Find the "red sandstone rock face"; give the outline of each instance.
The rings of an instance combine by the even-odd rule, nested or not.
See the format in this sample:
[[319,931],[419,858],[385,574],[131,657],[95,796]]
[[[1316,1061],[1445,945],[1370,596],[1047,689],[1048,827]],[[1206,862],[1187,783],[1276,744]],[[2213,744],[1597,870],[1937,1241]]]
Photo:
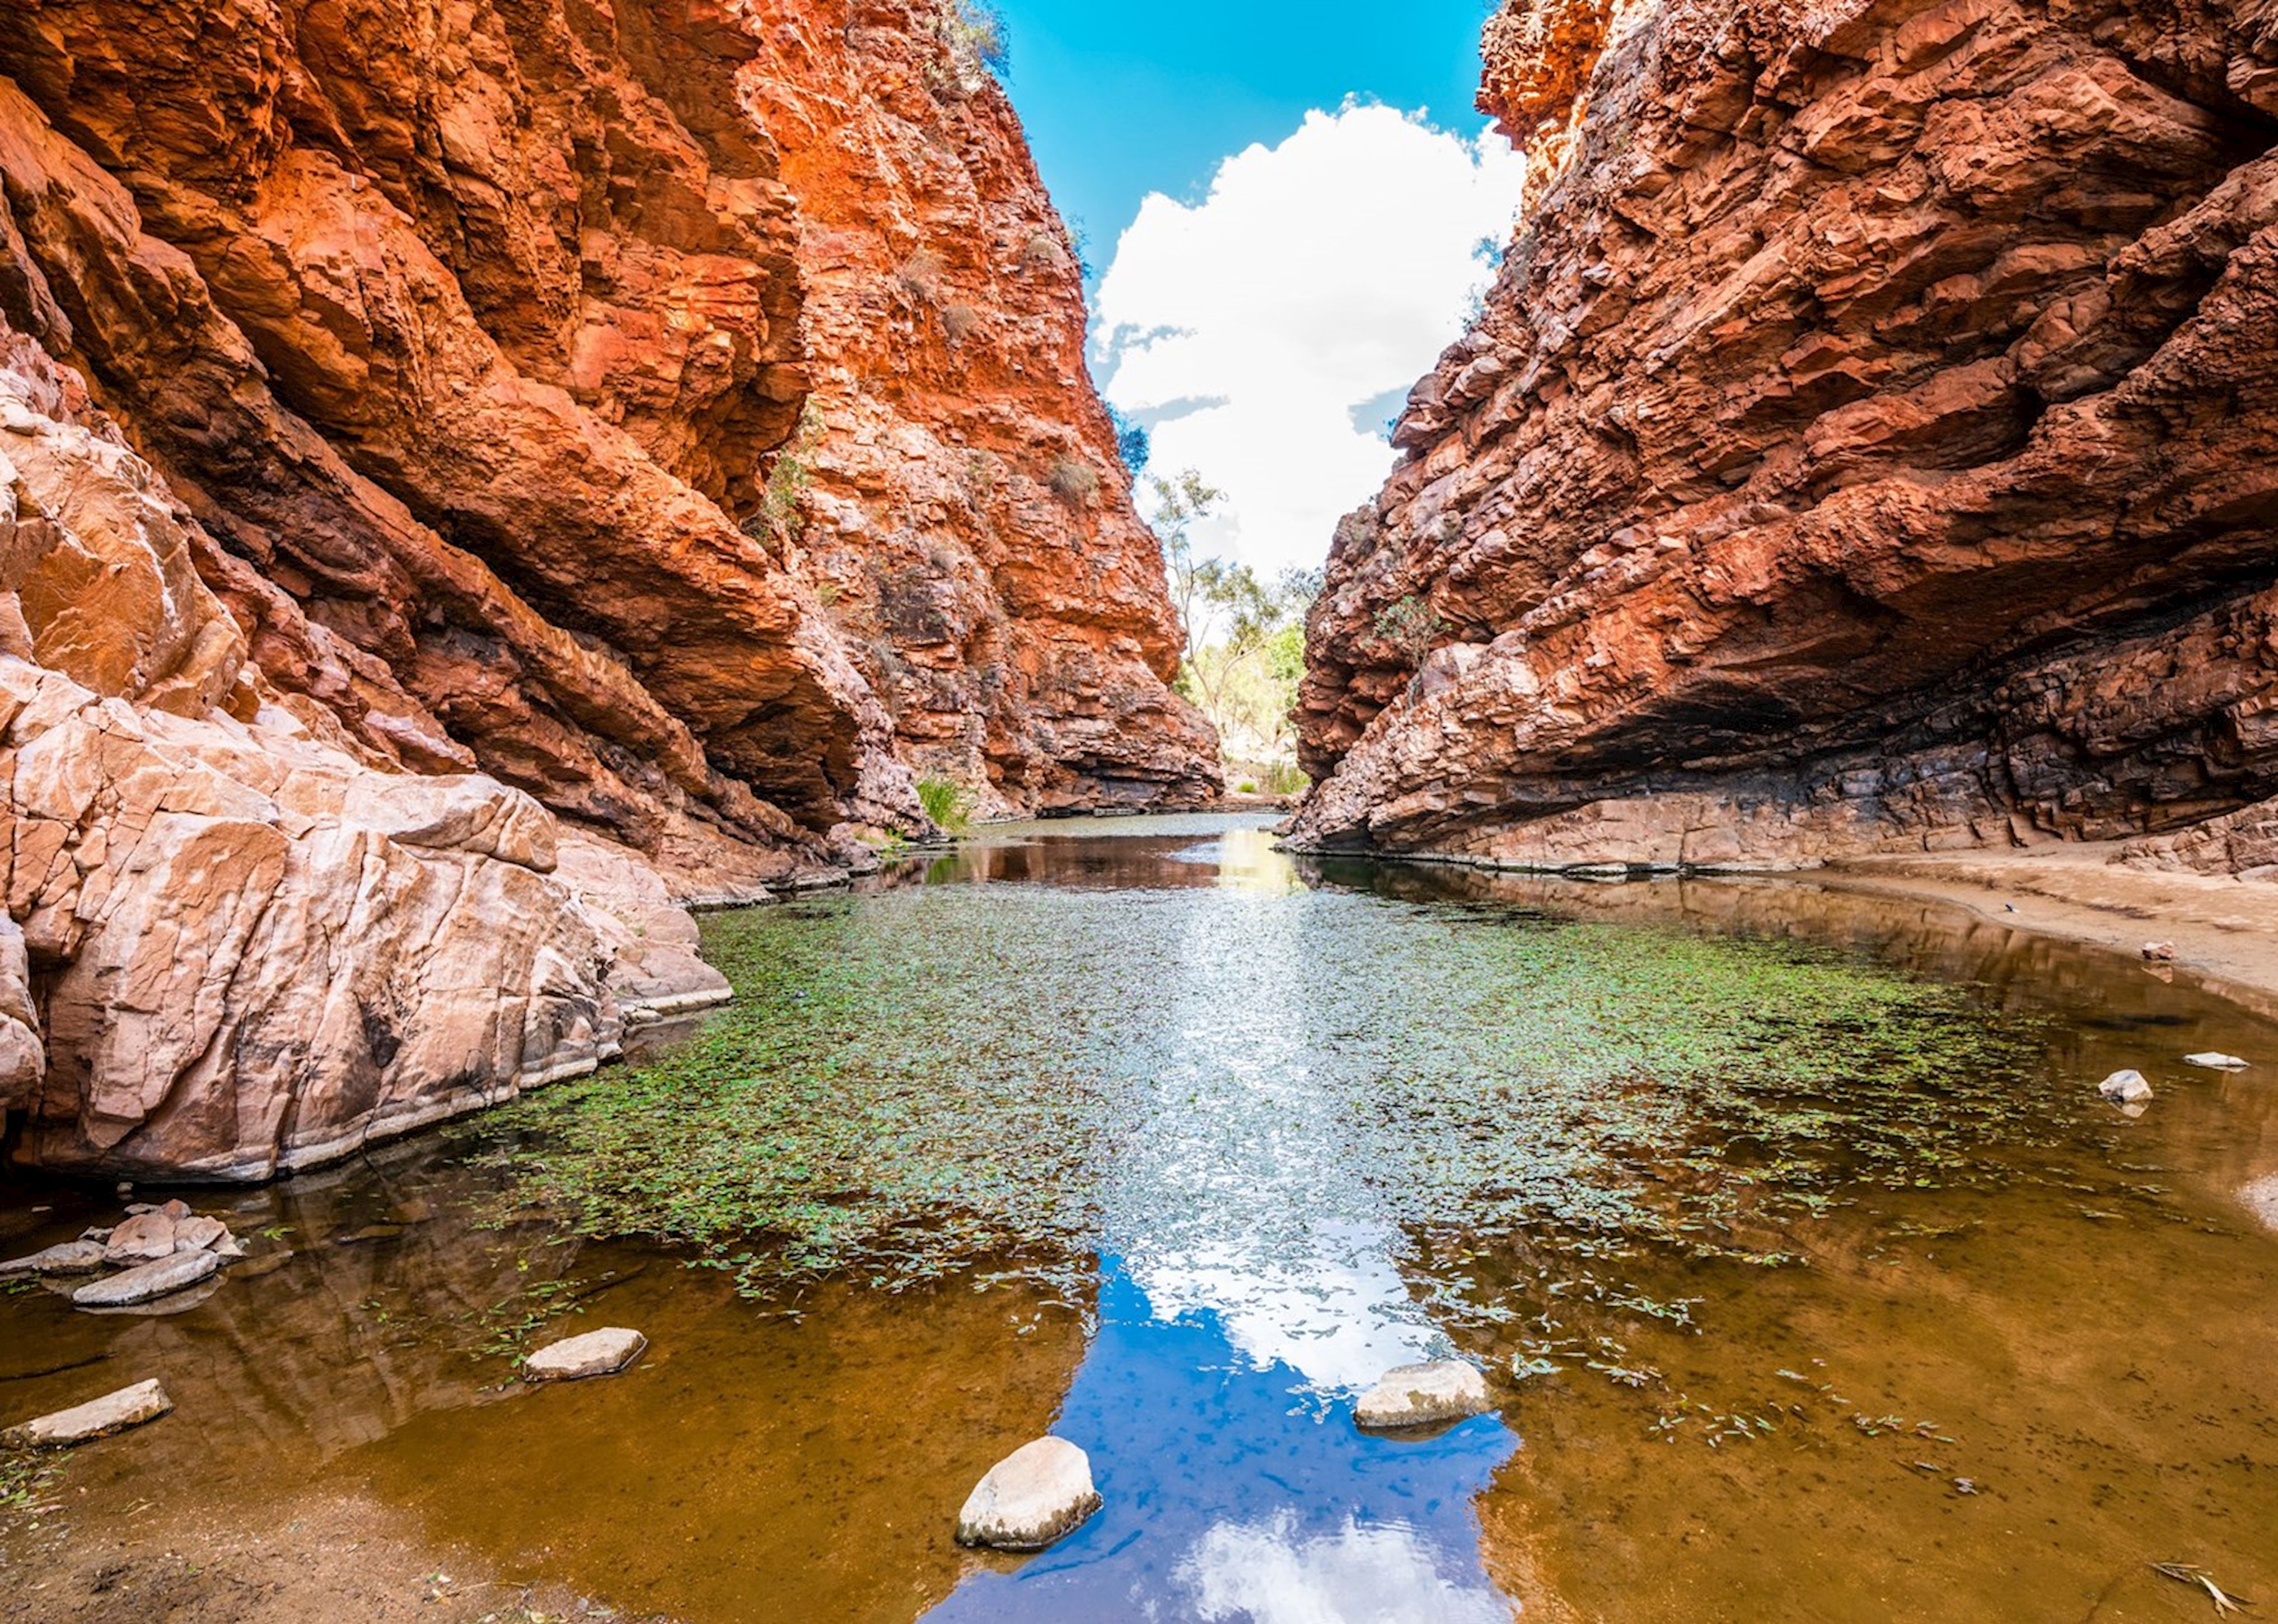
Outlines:
[[[1792,864],[1840,850],[2168,831],[2232,812],[2278,791],[2278,42],[2267,9],[1955,0],[1816,7],[1688,0],[1621,11],[1586,0],[1512,4],[1491,27],[1484,105],[1554,165],[1478,325],[1414,391],[1395,440],[1410,453],[1376,503],[1344,523],[1310,629],[1303,750],[1322,783],[1297,820],[1301,844],[1450,852],[1497,862]],[[2138,860],[2225,865],[2268,844],[2267,815],[2143,846]],[[1406,599],[1429,607],[1432,652],[1418,673],[1380,616]]]
[[1157,542],[1135,515],[1107,416],[1086,382],[1082,276],[1002,91],[925,0],[772,1],[753,10],[763,50],[747,80],[754,109],[779,142],[783,177],[799,199],[814,441],[788,555],[817,591],[889,713],[912,766],[973,788],[983,813],[1196,804],[1220,793],[1217,742],[1200,713],[1169,690],[1181,646]]
[[[1001,95],[963,80],[930,6],[638,0],[614,8],[466,0],[24,0],[0,11],[0,787],[9,821],[0,964],[0,1102],[17,1156],[56,1165],[244,1178],[301,1164],[608,1057],[629,1008],[678,1008],[720,995],[677,903],[828,879],[870,860],[857,835],[924,827],[906,756],[995,787],[995,808],[1195,799],[1211,791],[1215,741],[1161,684],[1171,646],[1159,563],[1112,479],[1083,518],[1038,522],[1036,460],[1102,454],[1107,426],[1080,368],[1081,290],[1071,274],[1000,283],[992,233],[1054,224]],[[986,339],[955,357],[867,316],[885,254],[938,239]],[[762,511],[771,461],[797,430],[817,377],[825,425],[803,545]],[[944,507],[976,454],[1009,465],[1000,507]],[[892,618],[921,596],[959,621],[946,646]],[[944,679],[914,693],[902,679],[921,652]]]

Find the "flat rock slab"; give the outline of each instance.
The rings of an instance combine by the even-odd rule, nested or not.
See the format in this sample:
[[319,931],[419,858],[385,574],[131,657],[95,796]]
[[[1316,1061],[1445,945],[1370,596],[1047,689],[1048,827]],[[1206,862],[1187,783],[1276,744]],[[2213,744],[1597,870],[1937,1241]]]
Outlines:
[[199,1250],[172,1254],[80,1287],[72,1293],[73,1304],[87,1308],[118,1308],[146,1301],[194,1286],[216,1272],[222,1261],[211,1252]]
[[539,1382],[580,1379],[614,1374],[629,1366],[646,1346],[646,1336],[634,1330],[606,1327],[553,1344],[529,1355],[524,1366],[524,1379]]
[[2114,1072],[2098,1085],[2099,1094],[2107,1101],[2122,1105],[2141,1103],[2153,1098],[2152,1087],[2140,1071],[2127,1069]]
[[2242,1187],[2238,1193],[2240,1199],[2265,1226],[2274,1231],[2278,1231],[2278,1174],[2272,1174],[2257,1179]]
[[0,1432],[0,1444],[15,1448],[64,1447],[136,1426],[162,1416],[172,1409],[172,1404],[157,1379],[149,1379],[74,1407],[42,1416]]
[[1086,1452],[1067,1440],[1046,1436],[1023,1445],[993,1467],[975,1487],[960,1511],[955,1537],[960,1544],[1020,1551],[1042,1549],[1080,1527],[1103,1503],[1094,1486]]
[[114,1264],[129,1266],[168,1257],[176,1250],[176,1219],[161,1209],[131,1216],[112,1231],[109,1239],[108,1261]]
[[2246,1069],[2250,1064],[2241,1057],[2218,1052],[2209,1051],[2188,1055],[2184,1058],[2186,1064],[2198,1067],[2227,1071]]
[[1494,1407],[1484,1377],[1476,1367],[1457,1359],[1400,1366],[1389,1370],[1356,1402],[1355,1421],[1363,1428],[1385,1429],[1420,1426],[1479,1414]]
[[99,1243],[82,1239],[58,1244],[29,1255],[0,1262],[0,1280],[18,1279],[29,1276],[77,1275],[96,1272],[105,1262],[105,1247]]

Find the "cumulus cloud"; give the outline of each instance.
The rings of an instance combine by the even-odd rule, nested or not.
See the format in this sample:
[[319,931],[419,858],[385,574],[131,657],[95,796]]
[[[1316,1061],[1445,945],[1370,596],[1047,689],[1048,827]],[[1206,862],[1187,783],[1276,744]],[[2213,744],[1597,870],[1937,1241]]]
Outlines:
[[1194,466],[1228,499],[1196,540],[1267,570],[1321,561],[1336,517],[1371,493],[1391,465],[1384,428],[1407,389],[1456,335],[1509,232],[1520,193],[1521,158],[1490,132],[1468,141],[1388,107],[1349,104],[1334,113],[1314,111],[1277,147],[1254,146],[1223,161],[1204,201],[1191,205],[1153,193],[1122,236],[1097,292],[1096,357],[1109,400],[1150,428],[1158,471]]

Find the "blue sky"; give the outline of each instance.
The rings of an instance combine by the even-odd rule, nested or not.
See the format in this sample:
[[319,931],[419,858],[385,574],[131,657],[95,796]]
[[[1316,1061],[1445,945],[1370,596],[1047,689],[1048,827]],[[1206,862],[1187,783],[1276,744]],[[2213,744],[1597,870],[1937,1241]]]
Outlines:
[[1095,267],[1103,266],[1149,190],[1190,202],[1224,158],[1255,142],[1275,144],[1296,129],[1307,110],[1335,110],[1349,95],[1429,114],[1438,126],[1470,135],[1484,122],[1472,107],[1479,74],[1478,40],[1487,0],[1412,0],[1399,9],[1334,0],[1166,0],[1143,5],[1107,0],[1002,0],[1013,48],[1009,87],[1047,184],[1066,217],[1086,231]]
[[1142,7],[1086,0],[1000,0],[1012,45],[1008,88],[1058,206],[1084,233],[1094,323],[1089,362],[1105,397],[1151,433],[1158,474],[1192,468],[1225,496],[1195,538],[1201,548],[1271,572],[1321,562],[1337,518],[1374,492],[1393,463],[1385,426],[1410,386],[1457,336],[1510,231],[1522,175],[1518,158],[1472,108],[1486,0],[1414,0],[1395,18],[1379,4],[1165,0]]

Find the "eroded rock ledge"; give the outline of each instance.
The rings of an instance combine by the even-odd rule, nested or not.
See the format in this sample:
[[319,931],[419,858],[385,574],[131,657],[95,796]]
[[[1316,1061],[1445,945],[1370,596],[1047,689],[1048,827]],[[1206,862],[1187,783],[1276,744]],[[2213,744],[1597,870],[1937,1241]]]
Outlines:
[[1430,852],[1501,864],[1789,866],[1845,852],[2134,836],[2129,861],[2243,872],[2278,864],[2278,22],[2266,7],[1959,1],[1816,6],[1688,0],[1619,9],[1591,0],[1515,0],[1490,24],[1484,104],[1537,158],[1532,207],[1480,320],[1412,393],[1395,439],[1409,454],[1376,502],[1344,522],[1309,631],[1302,750],[1320,784],[1296,823],[1302,847]]
[[[1196,802],[1215,793],[1215,741],[1165,684],[1172,647],[1159,561],[1131,515],[1105,416],[1080,367],[1081,289],[1071,270],[1022,262],[1031,238],[1059,232],[1005,103],[929,0],[330,6],[294,0],[26,0],[0,11],[0,801],[8,818],[0,965],[0,1139],[13,1160],[125,1173],[259,1178],[592,1065],[614,1053],[627,1017],[723,996],[680,904],[828,881],[871,860],[865,841],[925,829],[912,767],[964,777],[991,810]],[[961,335],[873,330],[862,301],[926,241],[958,278]],[[955,602],[949,638],[910,631],[881,605]],[[1046,491],[1061,459],[1097,468],[1101,485],[1071,507]],[[982,454],[1002,469],[994,502],[943,503]],[[904,667],[918,652],[959,677],[912,692]]]

